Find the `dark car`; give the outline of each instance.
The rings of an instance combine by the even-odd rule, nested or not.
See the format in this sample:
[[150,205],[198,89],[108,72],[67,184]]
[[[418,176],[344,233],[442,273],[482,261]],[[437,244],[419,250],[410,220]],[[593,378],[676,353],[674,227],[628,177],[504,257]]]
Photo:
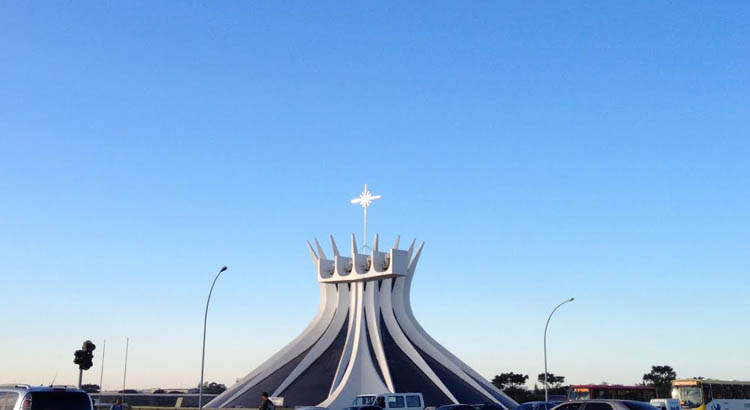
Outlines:
[[361,406],[352,406],[344,408],[343,410],[383,410],[381,407],[373,405],[363,405]]
[[550,410],[554,407],[561,403],[560,401],[530,401],[532,402],[527,402],[520,405],[513,410]]
[[499,405],[495,404],[473,404],[472,407],[477,410],[506,410],[505,408]]
[[645,402],[626,400],[579,400],[564,403],[559,405],[553,410],[659,410],[655,407]]
[[93,406],[88,394],[72,386],[32,386],[25,384],[13,384],[9,385],[0,385],[0,403],[5,404],[4,409],[58,410],[92,410]]
[[477,410],[472,405],[464,404],[452,404],[450,405],[445,405],[437,407],[436,410]]

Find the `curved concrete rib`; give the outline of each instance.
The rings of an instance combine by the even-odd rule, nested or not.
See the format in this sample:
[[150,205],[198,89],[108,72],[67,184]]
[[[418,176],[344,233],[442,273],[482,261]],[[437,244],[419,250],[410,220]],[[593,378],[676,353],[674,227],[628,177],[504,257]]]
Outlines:
[[367,285],[365,291],[364,302],[366,317],[365,316],[371,346],[372,346],[376,361],[389,392],[395,392],[395,390],[387,363],[382,343],[382,339],[380,327],[380,307],[379,302],[380,296],[377,282],[372,282]]
[[[360,302],[356,308],[356,316],[354,324],[354,337],[355,341],[346,370],[339,384],[330,394],[328,398],[319,405],[320,407],[339,408],[348,406],[351,402],[352,398],[364,391],[377,391],[382,392],[387,388],[378,376],[368,349],[368,341],[366,336],[365,323],[364,305]],[[360,282],[352,285],[356,287],[357,300],[362,301],[363,295],[364,283]]]
[[339,286],[338,291],[338,304],[335,310],[335,314],[330,325],[318,341],[289,375],[274,392],[272,396],[278,396],[319,357],[320,357],[336,338],[345,322],[349,311],[350,298],[349,291],[347,286]]
[[393,301],[393,309],[396,317],[403,331],[413,343],[428,355],[436,360],[470,386],[495,402],[499,404],[499,401],[496,399],[473,379],[464,373],[460,367],[447,357],[443,353],[437,346],[437,342],[428,340],[425,336],[414,324],[416,321],[412,319],[406,314],[404,304],[405,304],[404,297],[405,293],[404,286],[405,277],[396,278],[393,291],[394,296]]
[[355,332],[356,310],[359,302],[362,302],[358,299],[359,295],[355,288],[350,291],[349,313],[349,317],[347,331],[344,348],[340,357],[336,372],[332,383],[329,390],[329,396],[340,381],[343,376],[351,356],[352,349],[355,343]]
[[323,334],[328,327],[332,320],[336,309],[337,299],[336,285],[320,283],[320,302],[318,312],[312,321],[296,338],[225,392],[228,394],[216,397],[222,401],[212,401],[206,404],[215,407],[235,399],[240,395],[293,359],[311,347]]
[[393,311],[391,300],[391,285],[392,279],[384,279],[380,288],[386,290],[380,292],[381,300],[380,299],[381,308],[381,312],[388,331],[398,346],[421,371],[455,404],[459,403],[449,390],[437,376],[416,350],[411,344],[406,336],[402,332]]
[[[514,401],[504,393],[498,389],[483,377],[445,348],[427,333],[416,319],[413,313],[410,301],[410,297],[411,285],[416,265],[412,265],[406,277],[400,278],[402,290],[400,290],[401,299],[398,303],[400,316],[406,315],[405,323],[406,322],[412,325],[419,337],[420,342],[415,342],[421,349],[427,351],[421,346],[432,346],[441,352],[446,359],[448,363],[452,363],[468,375],[472,386],[480,382],[484,388],[479,390],[497,403],[506,406],[496,399],[495,395],[500,395],[508,398],[512,403]],[[488,394],[487,390],[492,390],[495,394]],[[462,377],[462,380],[467,381],[466,377]],[[414,333],[411,329],[409,333]]]

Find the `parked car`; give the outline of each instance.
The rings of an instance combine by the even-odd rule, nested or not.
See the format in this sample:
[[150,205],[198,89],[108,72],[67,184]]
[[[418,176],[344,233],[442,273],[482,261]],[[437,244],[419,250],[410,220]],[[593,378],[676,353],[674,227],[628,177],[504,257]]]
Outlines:
[[472,407],[477,410],[506,410],[505,408],[497,404],[473,404]]
[[344,408],[343,410],[383,410],[382,408],[377,406],[371,405],[364,405],[360,406],[352,406]]
[[465,404],[453,404],[449,405],[443,405],[436,408],[436,410],[476,410],[474,409],[476,408],[471,405]]
[[554,407],[561,403],[561,401],[529,401],[531,402],[526,402],[518,406],[513,410],[550,410]]
[[[375,406],[384,409],[417,410],[424,410],[424,400],[421,393],[383,393],[381,394],[368,394],[358,395],[353,401],[352,406]],[[468,410],[474,410],[473,408]]]
[[565,402],[553,408],[552,410],[657,410],[659,409],[650,404],[645,402],[628,400],[581,400],[577,401]]
[[352,406],[358,406],[371,405],[374,403],[375,399],[378,396],[375,394],[363,394],[356,396],[352,403]]
[[93,410],[93,404],[87,393],[72,386],[32,386],[25,384],[14,384],[10,385],[0,385],[0,408],[7,410]]

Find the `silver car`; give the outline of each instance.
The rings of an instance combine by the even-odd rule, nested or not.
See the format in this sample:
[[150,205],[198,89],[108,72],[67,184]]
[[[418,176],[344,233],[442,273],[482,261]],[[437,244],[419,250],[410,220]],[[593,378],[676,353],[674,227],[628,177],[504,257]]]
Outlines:
[[657,408],[645,402],[626,400],[581,400],[579,401],[573,401],[565,402],[554,407],[552,410],[658,410]]
[[83,391],[71,386],[32,386],[24,384],[13,384],[11,385],[0,385],[0,409],[5,410],[93,410],[92,402],[88,394]]

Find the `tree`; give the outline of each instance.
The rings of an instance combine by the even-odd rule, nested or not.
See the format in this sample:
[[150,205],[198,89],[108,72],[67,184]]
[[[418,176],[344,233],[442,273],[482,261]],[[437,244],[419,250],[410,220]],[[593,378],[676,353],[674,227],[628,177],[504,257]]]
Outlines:
[[668,397],[670,393],[671,383],[676,377],[676,373],[672,367],[667,365],[662,365],[660,366],[652,366],[650,372],[643,375],[643,380],[646,385],[653,386],[657,389],[657,397]]
[[500,375],[496,375],[493,379],[492,382],[498,389],[502,390],[508,387],[519,387],[525,384],[528,379],[528,375],[518,374],[511,372],[506,373],[501,373]]
[[[561,388],[564,382],[565,378],[564,376],[557,376],[552,373],[547,372],[547,383],[549,388],[552,389],[552,388],[557,389]],[[537,378],[538,382],[542,384],[542,388],[544,385],[545,377],[545,373],[540,373]]]
[[528,375],[518,374],[511,372],[503,373],[494,377],[492,381],[493,385],[518,402],[523,402],[527,400],[529,396],[529,392],[525,385],[528,379]]
[[207,394],[220,394],[226,390],[227,389],[225,385],[213,382],[209,383],[205,382],[203,386],[203,392]]
[[100,391],[100,386],[96,384],[82,384],[81,389],[87,393],[99,393]]

